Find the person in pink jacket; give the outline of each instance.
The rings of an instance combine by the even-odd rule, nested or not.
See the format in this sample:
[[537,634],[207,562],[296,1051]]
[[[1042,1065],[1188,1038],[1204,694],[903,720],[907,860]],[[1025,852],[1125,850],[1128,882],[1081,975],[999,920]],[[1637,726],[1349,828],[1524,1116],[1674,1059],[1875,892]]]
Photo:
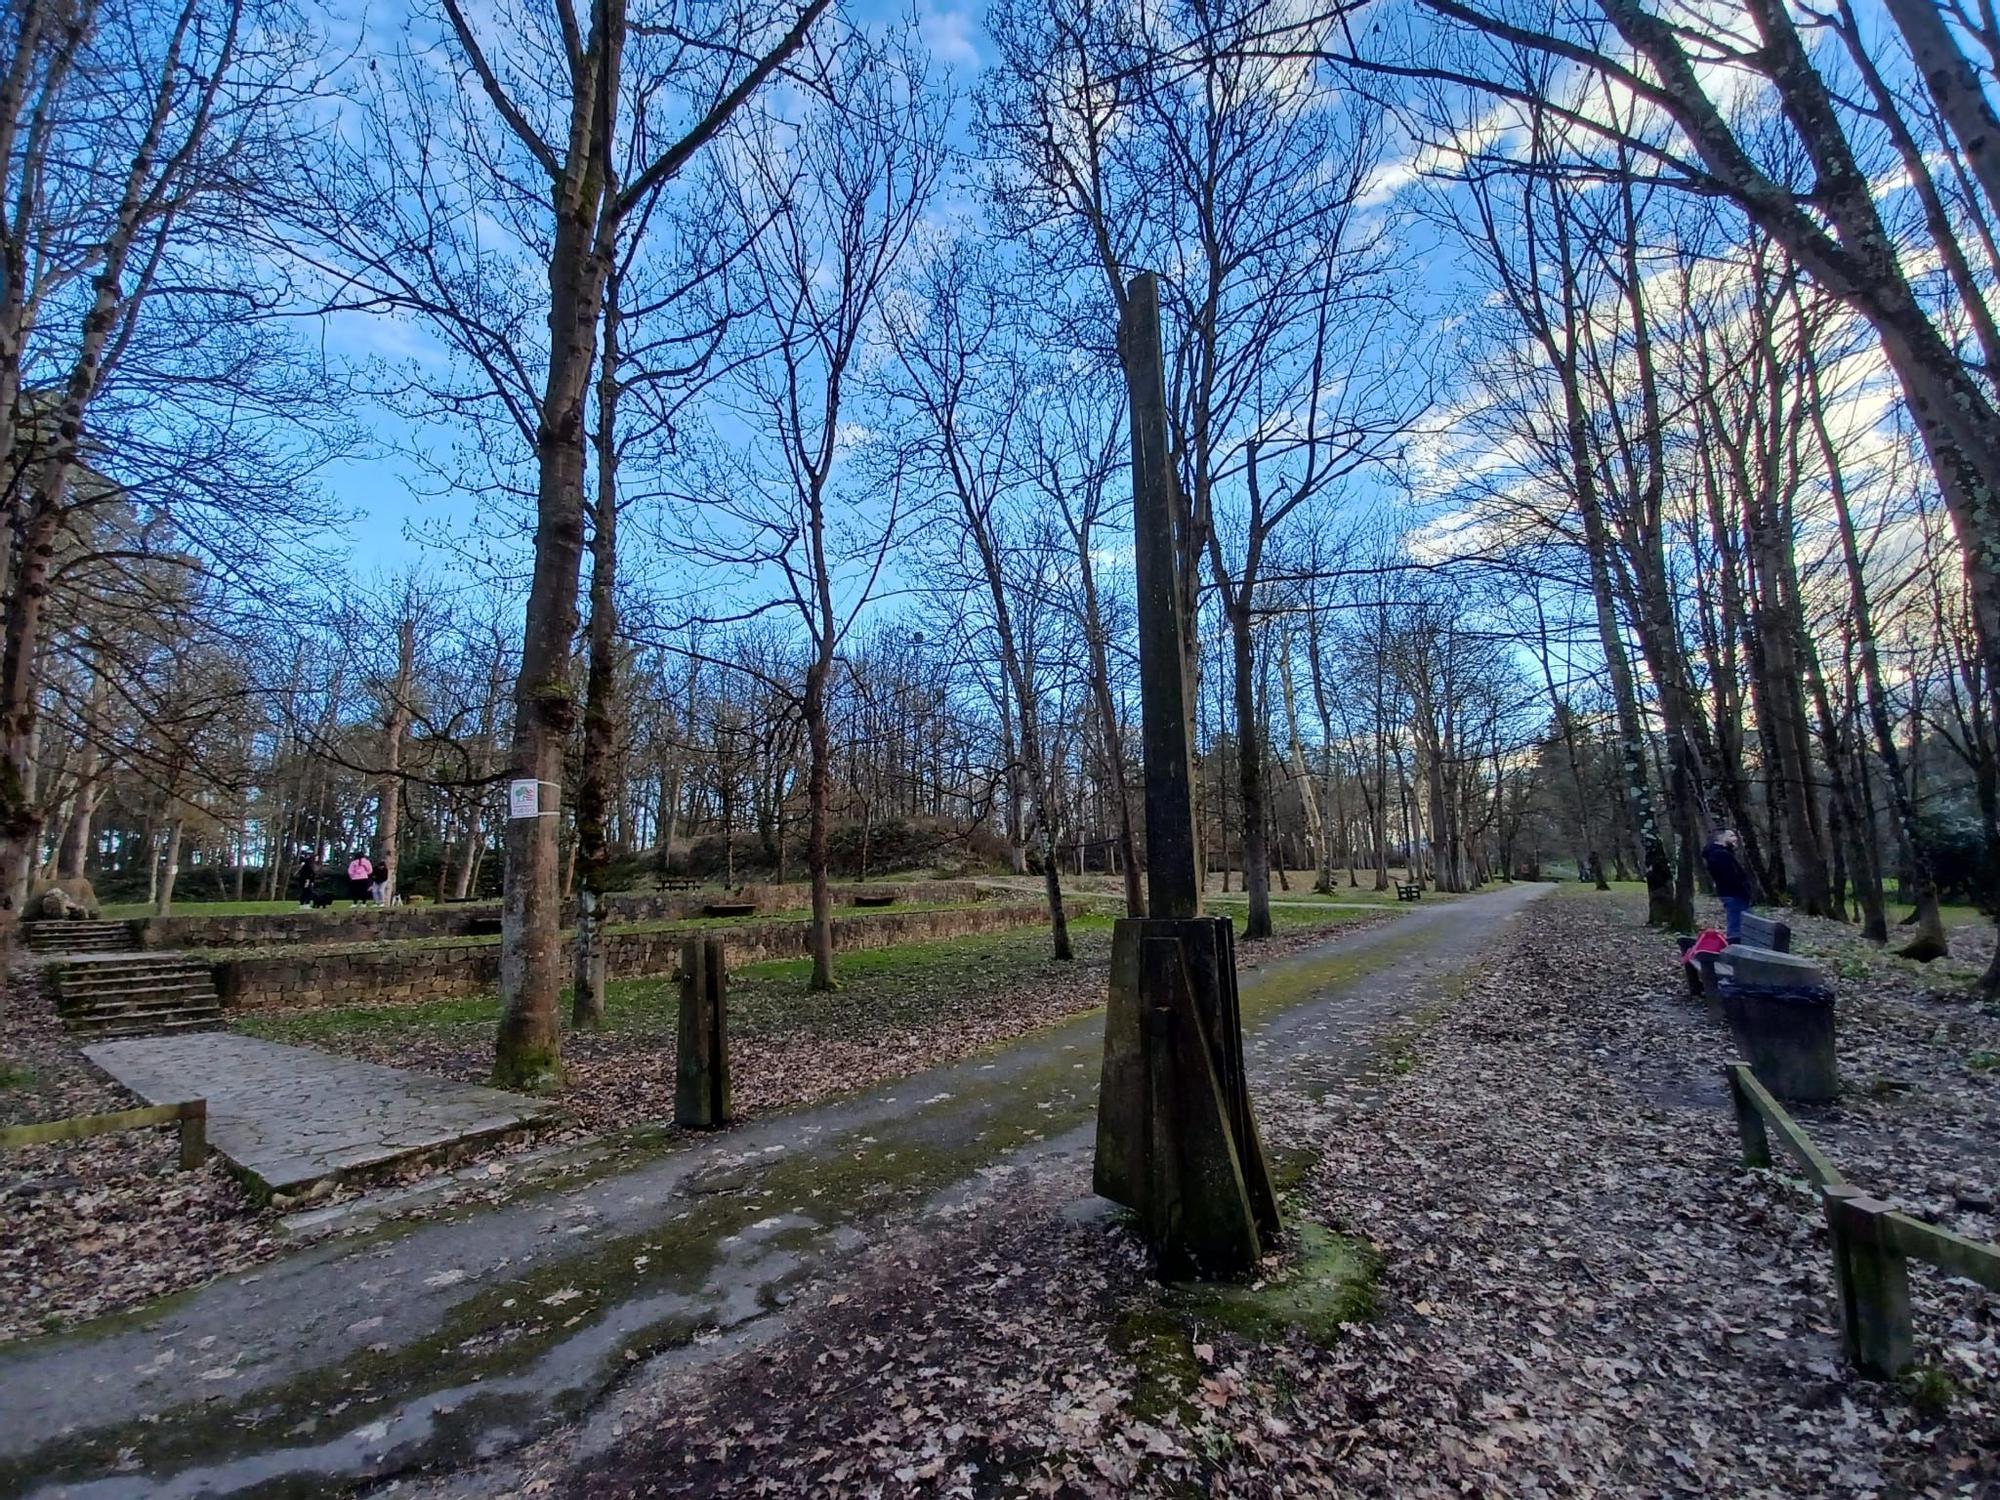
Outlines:
[[357,853],[347,866],[350,899],[353,905],[361,905],[368,901],[374,872],[373,864],[366,854]]

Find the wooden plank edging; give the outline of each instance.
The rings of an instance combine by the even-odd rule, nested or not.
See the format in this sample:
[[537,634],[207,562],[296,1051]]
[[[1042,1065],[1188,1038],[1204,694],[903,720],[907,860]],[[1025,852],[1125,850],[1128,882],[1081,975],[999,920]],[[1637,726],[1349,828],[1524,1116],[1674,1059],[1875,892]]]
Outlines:
[[1770,1166],[1770,1131],[1819,1188],[1834,1256],[1834,1276],[1846,1356],[1866,1373],[1883,1378],[1899,1377],[1915,1360],[1915,1348],[1907,1265],[1912,1258],[2000,1293],[2000,1246],[1979,1242],[1909,1216],[1849,1185],[1777,1100],[1757,1081],[1748,1063],[1725,1064],[1746,1166]]
[[82,1140],[109,1133],[172,1124],[180,1126],[180,1164],[184,1169],[199,1166],[206,1155],[206,1101],[197,1100],[0,1128],[0,1150]]
[[1745,1165],[1766,1166],[1770,1165],[1768,1130],[1775,1130],[1786,1152],[1819,1188],[1844,1185],[1845,1179],[1784,1108],[1756,1078],[1748,1062],[1726,1063],[1724,1070],[1737,1111],[1739,1133],[1743,1140]]

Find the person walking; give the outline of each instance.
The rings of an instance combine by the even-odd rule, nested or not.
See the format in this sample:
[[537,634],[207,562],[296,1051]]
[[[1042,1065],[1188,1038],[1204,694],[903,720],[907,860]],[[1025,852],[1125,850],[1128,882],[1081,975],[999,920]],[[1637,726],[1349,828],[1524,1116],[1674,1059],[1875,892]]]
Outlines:
[[357,852],[347,866],[350,899],[353,906],[360,906],[370,899],[370,888],[374,873],[373,864],[367,855]]
[[294,878],[301,908],[313,907],[319,872],[318,860],[314,852],[309,850],[302,853]]
[[1747,874],[1737,853],[1741,838],[1733,828],[1720,829],[1703,851],[1703,857],[1716,893],[1722,903],[1726,916],[1726,940],[1733,945],[1740,940],[1742,917],[1753,906],[1753,891]]
[[368,886],[369,898],[377,906],[387,905],[387,867],[382,861],[372,861]]

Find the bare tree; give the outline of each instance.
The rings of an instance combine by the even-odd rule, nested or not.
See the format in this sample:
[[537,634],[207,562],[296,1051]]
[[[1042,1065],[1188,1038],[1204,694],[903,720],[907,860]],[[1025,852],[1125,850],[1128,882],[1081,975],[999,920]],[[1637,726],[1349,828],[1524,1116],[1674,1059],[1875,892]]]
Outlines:
[[917,55],[848,36],[841,40],[838,101],[802,98],[797,120],[764,119],[725,160],[739,228],[753,242],[742,266],[747,311],[737,330],[759,356],[743,362],[737,386],[754,437],[716,479],[701,546],[710,557],[738,567],[773,570],[784,586],[779,607],[795,612],[809,646],[800,700],[808,751],[808,863],[812,878],[812,988],[834,988],[828,857],[833,761],[830,697],[841,642],[874,593],[899,522],[900,496],[861,492],[848,469],[858,365],[879,334],[880,307],[936,188],[943,165],[945,95],[931,87]]

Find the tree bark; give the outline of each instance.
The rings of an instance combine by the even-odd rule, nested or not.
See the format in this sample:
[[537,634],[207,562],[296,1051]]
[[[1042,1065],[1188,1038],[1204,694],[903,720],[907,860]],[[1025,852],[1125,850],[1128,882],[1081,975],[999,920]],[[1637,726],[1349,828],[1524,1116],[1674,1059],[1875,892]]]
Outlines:
[[605,277],[596,433],[597,483],[593,517],[587,681],[577,811],[579,889],[572,1019],[575,1029],[601,1029],[605,1020],[604,900],[612,858],[605,824],[615,731],[617,615],[616,592],[618,500],[617,411],[620,393],[621,319],[619,275],[614,267]]
[[831,930],[832,906],[828,874],[832,754],[826,702],[827,685],[834,661],[830,620],[806,675],[802,704],[808,743],[808,856],[812,903],[808,945],[813,968],[808,988],[819,993],[836,989]]
[[384,719],[381,753],[383,769],[379,782],[376,831],[377,850],[384,876],[382,885],[385,904],[395,896],[400,862],[401,767],[403,747],[411,715],[409,699],[412,690],[417,622],[415,600],[410,598],[398,627],[397,667]]

